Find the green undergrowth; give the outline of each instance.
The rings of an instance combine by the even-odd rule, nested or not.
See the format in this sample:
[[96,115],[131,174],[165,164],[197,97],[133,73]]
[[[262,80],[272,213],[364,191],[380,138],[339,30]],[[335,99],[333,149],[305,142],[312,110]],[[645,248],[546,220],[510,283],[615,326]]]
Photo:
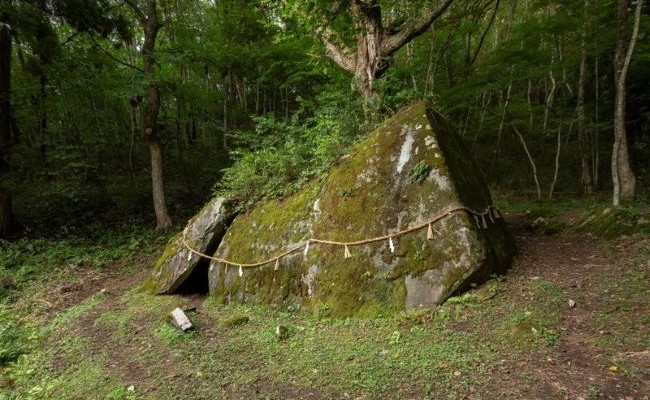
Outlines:
[[[548,359],[558,353],[563,330],[562,314],[568,297],[557,284],[537,277],[497,277],[431,311],[403,312],[395,316],[375,319],[318,319],[301,313],[294,307],[268,307],[244,304],[224,305],[208,297],[198,312],[189,310],[187,314],[196,327],[185,334],[169,324],[168,313],[176,306],[188,306],[188,300],[175,296],[155,296],[142,292],[135,286],[119,296],[97,294],[17,333],[27,344],[22,354],[5,363],[0,371],[1,399],[70,399],[81,398],[126,399],[263,398],[303,398],[314,391],[321,398],[459,398],[503,371],[511,360]],[[602,290],[624,296],[627,287],[642,293],[645,278],[637,271],[627,271],[619,285],[608,285],[605,277],[597,277]],[[617,335],[606,335],[595,345],[619,347],[630,332],[624,331]],[[640,262],[645,253],[640,249],[633,262]],[[514,286],[526,296],[517,296],[510,291]]]
[[650,234],[650,204],[645,198],[641,198],[634,203],[613,208],[610,196],[599,196],[587,198],[562,198],[554,201],[517,199],[513,200],[512,196],[505,196],[497,194],[495,197],[497,206],[507,213],[525,215],[529,224],[533,224],[538,218],[545,220],[543,227],[546,234],[555,234],[568,228],[581,233],[586,233],[609,239],[614,239],[622,236],[635,234],[646,235]]
[[580,231],[593,233],[598,236],[609,238],[614,238],[626,235],[639,234],[646,235],[650,234],[650,205],[615,207],[604,205],[598,205],[591,208],[580,217],[575,227]]
[[325,174],[329,169],[367,129],[364,122],[361,102],[353,97],[324,93],[318,99],[319,106],[314,116],[309,110],[314,104],[302,101],[300,110],[289,120],[281,120],[274,117],[256,117],[255,130],[245,130],[234,132],[231,139],[233,148],[229,155],[234,161],[233,165],[225,169],[223,177],[216,185],[215,190],[217,195],[237,200],[242,207],[249,208],[262,198],[272,199],[292,194],[298,190],[310,180]]
[[33,281],[63,281],[67,279],[74,279],[75,275],[86,270],[101,271],[117,262],[128,261],[135,253],[150,253],[156,251],[162,239],[160,234],[150,230],[135,229],[125,233],[105,231],[96,233],[96,237],[72,236],[24,238],[14,242],[0,240],[0,304],[14,300],[20,293],[33,285]]
[[[48,378],[49,371],[43,371],[39,362],[31,363],[34,357],[45,357],[41,351],[43,344],[59,337],[60,331],[75,325],[76,321],[106,300],[102,294],[81,295],[80,299],[62,308],[55,305],[62,299],[87,285],[92,285],[100,276],[121,276],[143,267],[138,260],[139,256],[155,253],[164,238],[152,231],[135,229],[126,232],[98,231],[92,237],[64,236],[24,238],[14,242],[0,241],[0,371],[4,368],[17,373],[3,374],[2,381],[11,375],[10,382],[19,382],[27,375],[42,373]],[[28,390],[28,394],[20,398],[47,398],[48,387],[53,383],[36,385]],[[97,293],[102,287],[88,289]],[[51,314],[52,307],[57,310],[55,314]],[[0,400],[6,398],[0,391]]]
[[[650,236],[647,235],[643,237],[638,236],[629,240],[633,242],[639,239],[639,245],[629,248],[627,264],[622,268],[617,269],[618,279],[612,280],[602,276],[597,277],[594,288],[603,300],[602,310],[594,314],[595,328],[600,334],[592,339],[592,344],[608,349],[612,357],[619,357],[624,348],[634,348],[640,351],[647,351],[650,347],[650,331],[642,327],[650,326],[650,313],[645,312],[650,306],[650,298],[648,294],[648,284],[650,280]],[[631,325],[628,321],[635,321]]]
[[551,201],[546,199],[519,198],[509,193],[494,191],[495,205],[499,207],[504,211],[514,214],[529,214],[531,218],[535,218],[539,217],[550,218],[556,217],[570,210],[580,212],[596,205],[607,204],[610,199],[603,196],[591,198],[563,198],[555,199]]

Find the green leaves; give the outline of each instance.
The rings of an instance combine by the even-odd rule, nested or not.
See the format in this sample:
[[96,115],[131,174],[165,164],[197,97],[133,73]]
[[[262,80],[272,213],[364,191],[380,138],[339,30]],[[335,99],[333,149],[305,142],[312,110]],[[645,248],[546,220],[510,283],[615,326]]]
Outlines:
[[319,111],[314,116],[300,118],[300,112],[291,121],[279,121],[273,117],[260,117],[255,119],[257,124],[254,131],[241,131],[232,136],[239,147],[230,154],[236,161],[234,165],[226,169],[223,177],[217,186],[217,194],[240,200],[245,207],[263,198],[273,198],[289,194],[301,187],[306,181],[322,174],[344,153],[360,132],[362,113],[360,102],[330,93],[322,98],[322,102],[317,107]]

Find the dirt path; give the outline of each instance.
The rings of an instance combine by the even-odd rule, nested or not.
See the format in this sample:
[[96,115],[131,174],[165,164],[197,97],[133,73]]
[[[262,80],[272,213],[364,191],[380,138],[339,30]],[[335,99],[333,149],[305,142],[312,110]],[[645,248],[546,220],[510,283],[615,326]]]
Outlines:
[[556,351],[538,359],[510,360],[512,369],[521,379],[516,379],[508,398],[541,399],[553,398],[550,393],[562,393],[564,399],[603,399],[640,400],[649,398],[650,388],[649,314],[650,310],[650,260],[638,256],[639,250],[650,249],[650,239],[639,237],[624,238],[614,242],[608,242],[585,234],[569,233],[550,236],[539,233],[527,233],[515,222],[520,254],[508,276],[506,288],[511,301],[533,301],[525,283],[532,280],[549,282],[559,289],[559,295],[564,301],[560,305],[559,343]]

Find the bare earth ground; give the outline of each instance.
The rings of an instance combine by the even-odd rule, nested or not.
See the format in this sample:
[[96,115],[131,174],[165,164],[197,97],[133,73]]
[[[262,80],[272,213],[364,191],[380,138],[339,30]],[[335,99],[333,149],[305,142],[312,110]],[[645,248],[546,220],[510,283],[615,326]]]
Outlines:
[[[51,376],[68,376],[78,370],[86,357],[111,381],[124,388],[135,386],[111,398],[210,399],[214,398],[307,399],[341,398],[524,399],[599,399],[645,400],[650,399],[650,237],[635,236],[609,241],[570,231],[554,235],[525,231],[522,217],[513,217],[509,222],[518,239],[519,253],[508,276],[482,286],[455,303],[449,303],[436,312],[407,321],[356,322],[318,321],[309,318],[251,308],[231,308],[210,303],[203,305],[203,297],[155,297],[140,293],[135,288],[149,272],[147,257],[135,261],[145,266],[141,272],[125,276],[116,272],[80,274],[78,283],[55,287],[41,302],[45,315],[54,316],[75,304],[90,304],[54,330],[56,336],[45,342],[45,363]],[[188,313],[199,329],[186,337],[166,325],[166,313],[177,305],[196,306],[198,311]],[[100,391],[84,390],[82,380],[52,391],[57,398],[107,398]],[[289,339],[279,343],[271,333],[278,320],[296,328]],[[225,328],[224,320],[246,314],[252,321],[240,327]],[[427,352],[425,347],[438,342],[436,329],[445,339],[438,352]],[[107,293],[96,294],[103,287]]]
[[[650,353],[648,332],[650,328],[650,259],[640,259],[634,256],[636,249],[650,249],[650,238],[624,238],[612,244],[590,236],[572,233],[550,236],[523,232],[520,224],[515,223],[520,252],[507,279],[514,285],[506,285],[507,295],[514,301],[534,300],[520,282],[528,280],[541,280],[555,284],[563,296],[577,303],[572,309],[568,303],[561,314],[560,339],[556,351],[546,359],[512,360],[506,374],[499,379],[501,386],[510,386],[511,393],[501,391],[506,398],[557,398],[550,393],[564,393],[564,399],[595,398],[618,399],[648,399],[650,395]],[[620,374],[621,364],[627,365],[629,369],[626,374]],[[529,375],[532,383],[527,385],[520,377]],[[630,279],[636,280],[634,287],[627,286]],[[510,378],[513,372],[519,372],[515,379]],[[629,297],[631,290],[636,292],[634,297]]]

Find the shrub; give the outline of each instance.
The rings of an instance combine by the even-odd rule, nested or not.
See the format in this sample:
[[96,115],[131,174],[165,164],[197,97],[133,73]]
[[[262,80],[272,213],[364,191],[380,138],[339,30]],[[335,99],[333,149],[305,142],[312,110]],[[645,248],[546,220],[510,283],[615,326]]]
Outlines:
[[[288,195],[302,186],[305,182],[326,172],[333,163],[347,151],[363,130],[362,108],[360,101],[335,93],[329,93],[320,99],[324,103],[317,106],[304,103],[301,112],[296,113],[290,120],[278,120],[273,115],[255,118],[256,126],[254,131],[240,131],[232,136],[237,148],[231,152],[231,156],[236,162],[224,171],[223,177],[216,187],[216,194],[238,200],[242,207],[248,207],[263,198],[273,198]],[[309,109],[318,109],[314,115],[307,116]]]

